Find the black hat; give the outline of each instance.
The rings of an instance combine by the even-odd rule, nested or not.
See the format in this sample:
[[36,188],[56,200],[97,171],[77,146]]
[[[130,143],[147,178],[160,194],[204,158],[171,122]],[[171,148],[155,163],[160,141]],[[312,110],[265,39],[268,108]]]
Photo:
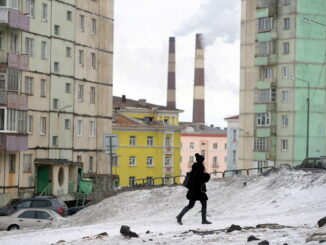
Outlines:
[[197,153],[195,154],[196,162],[202,163],[205,159],[203,156]]

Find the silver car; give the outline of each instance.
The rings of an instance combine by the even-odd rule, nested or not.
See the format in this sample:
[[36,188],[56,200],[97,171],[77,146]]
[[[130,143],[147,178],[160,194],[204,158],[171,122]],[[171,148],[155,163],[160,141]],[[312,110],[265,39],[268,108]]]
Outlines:
[[43,209],[37,209],[29,208],[27,209],[21,209],[12,214],[8,216],[0,216],[0,230],[17,230],[27,228],[42,228],[49,227],[53,221],[57,221],[63,218],[57,213],[51,210]]

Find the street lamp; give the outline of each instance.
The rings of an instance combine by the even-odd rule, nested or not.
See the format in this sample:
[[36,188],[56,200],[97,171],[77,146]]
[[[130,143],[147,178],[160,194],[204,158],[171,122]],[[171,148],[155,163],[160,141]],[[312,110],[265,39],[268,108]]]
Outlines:
[[307,135],[306,140],[306,158],[308,158],[309,154],[309,132],[310,114],[310,82],[296,77],[290,76],[285,77],[287,78],[294,81],[298,80],[307,84],[308,90],[308,96],[306,100],[307,104],[307,112],[306,135]]

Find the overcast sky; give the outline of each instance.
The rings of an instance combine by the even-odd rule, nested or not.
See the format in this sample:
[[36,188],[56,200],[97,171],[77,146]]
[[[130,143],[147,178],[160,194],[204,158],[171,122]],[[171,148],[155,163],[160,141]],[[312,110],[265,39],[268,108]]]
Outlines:
[[115,0],[114,68],[113,94],[117,96],[125,95],[129,98],[137,100],[144,99],[151,103],[162,105],[166,105],[168,59],[168,40],[170,36],[176,36],[176,100],[177,108],[185,111],[180,116],[180,121],[192,121],[193,90],[194,78],[195,33],[203,33],[206,45],[205,50],[205,74],[206,124],[225,127],[226,123],[223,118],[238,114],[239,110],[239,97],[240,43],[239,39],[240,33],[240,0]]

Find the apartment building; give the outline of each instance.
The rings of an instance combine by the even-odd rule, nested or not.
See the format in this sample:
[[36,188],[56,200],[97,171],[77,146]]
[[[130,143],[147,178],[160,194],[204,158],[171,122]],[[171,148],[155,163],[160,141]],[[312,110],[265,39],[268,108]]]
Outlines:
[[103,135],[111,133],[112,121],[112,71],[113,49],[113,0],[94,0],[90,1],[74,0],[5,0],[0,2],[1,22],[0,26],[1,80],[3,84],[1,94],[1,110],[3,129],[0,135],[1,143],[0,162],[0,204],[13,197],[27,196],[42,192],[59,196],[65,199],[73,199],[83,175],[97,180],[97,183],[110,183],[110,162],[103,150]]
[[325,100],[326,96],[325,89],[326,84],[325,80],[326,14],[326,2],[322,0],[311,1],[307,0],[242,0],[241,35],[240,123],[240,137],[239,168],[261,167],[284,163],[296,165],[307,157],[326,156],[326,137],[325,119],[326,113]]
[[[124,96],[120,97],[114,96],[114,106],[115,110],[113,128],[113,132],[118,138],[117,160],[113,166],[113,173],[119,176],[119,181],[115,184],[118,186],[131,186],[139,184],[159,185],[163,183],[168,184],[174,184],[173,176],[180,176],[180,158],[181,140],[180,142],[181,128],[179,125],[179,114],[182,110],[149,103],[144,99],[138,100],[129,99]],[[180,178],[176,178],[176,182],[179,183]]]

